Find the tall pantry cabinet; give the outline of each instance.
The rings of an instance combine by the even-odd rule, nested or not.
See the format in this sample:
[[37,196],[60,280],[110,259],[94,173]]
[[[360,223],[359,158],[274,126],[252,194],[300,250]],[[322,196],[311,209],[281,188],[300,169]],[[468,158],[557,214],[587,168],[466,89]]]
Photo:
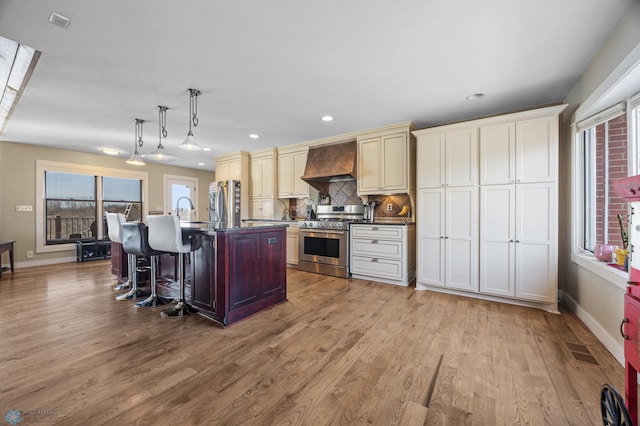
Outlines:
[[541,308],[557,313],[558,177],[558,135],[559,115],[566,106],[560,105],[416,131],[418,156],[417,168],[418,194],[418,251],[417,289],[429,289]]

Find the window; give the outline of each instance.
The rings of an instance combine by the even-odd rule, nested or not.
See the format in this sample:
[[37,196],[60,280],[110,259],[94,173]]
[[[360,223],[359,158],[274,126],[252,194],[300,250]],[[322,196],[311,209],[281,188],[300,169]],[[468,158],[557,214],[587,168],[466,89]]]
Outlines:
[[46,245],[65,243],[72,241],[97,239],[96,208],[96,185],[94,176],[48,171],[45,174]]
[[75,242],[81,240],[106,239],[108,234],[104,218],[105,212],[118,212],[125,213],[129,220],[140,220],[148,215],[148,209],[144,201],[147,197],[148,189],[148,173],[142,172],[37,160],[36,165],[36,234],[37,240],[36,249],[37,253],[71,250],[75,250]]
[[582,248],[593,253],[596,243],[614,244],[623,247],[620,223],[626,228],[627,212],[627,204],[626,200],[618,196],[613,187],[613,181],[628,176],[628,157],[627,116],[622,109],[618,115],[605,121],[590,126],[580,131],[579,139],[582,144],[582,174],[581,178],[583,191],[582,220]]

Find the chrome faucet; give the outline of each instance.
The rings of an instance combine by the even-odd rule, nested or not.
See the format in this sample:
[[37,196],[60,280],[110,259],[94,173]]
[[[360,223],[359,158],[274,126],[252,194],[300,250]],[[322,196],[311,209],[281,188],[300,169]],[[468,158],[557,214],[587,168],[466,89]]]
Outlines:
[[195,208],[190,198],[186,196],[182,196],[178,198],[176,202],[176,207],[175,212],[176,210],[176,215],[179,216],[179,204],[182,199],[185,199],[189,201],[190,210],[194,210]]

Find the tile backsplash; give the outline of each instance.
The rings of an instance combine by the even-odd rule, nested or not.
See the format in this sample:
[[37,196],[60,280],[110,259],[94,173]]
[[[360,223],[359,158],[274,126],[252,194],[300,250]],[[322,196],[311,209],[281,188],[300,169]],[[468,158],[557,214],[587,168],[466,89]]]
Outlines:
[[[319,189],[320,194],[327,194],[330,198],[330,203],[336,205],[343,205],[362,204],[365,202],[377,201],[379,203],[376,208],[375,215],[378,218],[411,218],[413,213],[412,208],[413,205],[408,194],[382,195],[371,195],[362,199],[357,194],[357,185],[356,181],[345,181],[343,182],[329,182]],[[292,218],[305,218],[307,209],[307,199],[289,199],[289,211]],[[318,204],[319,200],[313,200],[314,204]],[[387,209],[390,205],[391,209]]]

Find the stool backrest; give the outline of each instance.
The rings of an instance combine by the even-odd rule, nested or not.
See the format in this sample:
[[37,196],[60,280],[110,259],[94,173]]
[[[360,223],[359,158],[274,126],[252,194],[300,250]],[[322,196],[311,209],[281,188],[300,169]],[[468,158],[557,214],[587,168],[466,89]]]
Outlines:
[[107,222],[108,232],[109,239],[113,242],[122,244],[123,241],[122,234],[121,224],[126,221],[124,214],[120,213],[106,213],[106,218]]
[[126,253],[133,254],[145,257],[150,256],[152,251],[148,244],[147,229],[146,224],[139,222],[127,222],[122,224],[122,228],[123,248]]
[[183,241],[182,231],[180,224],[180,218],[176,215],[147,215],[148,233],[148,239],[150,247],[155,250],[176,253],[186,253],[191,251],[191,246],[190,241]]

